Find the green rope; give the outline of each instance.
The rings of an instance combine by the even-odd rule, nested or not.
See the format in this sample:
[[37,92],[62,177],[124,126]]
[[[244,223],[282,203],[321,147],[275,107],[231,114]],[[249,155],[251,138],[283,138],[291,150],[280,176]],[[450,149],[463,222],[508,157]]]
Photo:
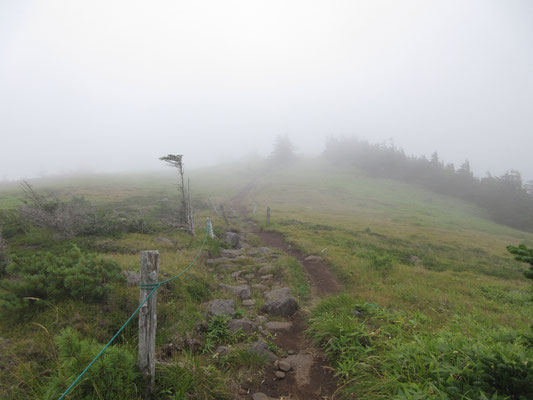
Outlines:
[[177,275],[166,280],[152,284],[140,284],[139,287],[145,290],[151,290],[147,297],[144,300],[131,315],[127,320],[111,339],[102,349],[97,355],[60,397],[58,400],[62,400],[80,380],[89,369],[98,359],[118,336],[148,300],[157,290],[160,286],[177,278],[185,273],[194,265],[201,253],[205,245],[209,231],[209,227],[207,227],[205,235],[200,248],[195,257],[189,266]]

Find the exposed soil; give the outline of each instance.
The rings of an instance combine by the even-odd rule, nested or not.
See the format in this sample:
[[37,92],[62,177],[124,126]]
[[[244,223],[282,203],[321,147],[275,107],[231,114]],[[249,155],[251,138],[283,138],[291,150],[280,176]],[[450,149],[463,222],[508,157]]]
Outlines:
[[283,251],[295,258],[303,265],[313,291],[313,297],[317,296],[321,297],[327,295],[333,294],[340,291],[341,287],[338,281],[334,275],[322,261],[314,262],[304,260],[307,256],[298,249],[291,246],[286,242],[284,236],[278,232],[255,232],[265,244]]
[[[338,387],[338,383],[320,350],[316,349],[306,336],[305,332],[307,328],[306,314],[299,310],[290,320],[293,324],[290,331],[277,332],[274,341],[281,350],[303,360],[311,360],[307,363],[304,362],[300,368],[295,368],[287,374],[285,378],[279,379],[275,377],[276,368],[271,364],[266,367],[263,381],[257,386],[248,388],[250,399],[255,392],[261,392],[275,399],[296,399],[300,400],[319,399],[333,399]],[[337,293],[342,287],[334,275],[322,261],[311,262],[304,259],[308,256],[287,243],[282,233],[254,231],[260,237],[264,244],[282,251],[298,260],[303,266],[312,289],[312,303],[324,296]],[[245,205],[246,194],[256,185],[252,183],[247,185],[233,200],[232,206],[242,217],[246,221],[247,211]]]

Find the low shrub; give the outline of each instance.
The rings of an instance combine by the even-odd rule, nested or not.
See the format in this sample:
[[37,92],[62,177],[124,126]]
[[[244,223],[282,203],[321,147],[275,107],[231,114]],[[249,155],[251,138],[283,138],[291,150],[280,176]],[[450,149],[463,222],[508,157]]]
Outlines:
[[32,256],[20,257],[14,257],[6,269],[7,277],[0,281],[0,307],[5,311],[17,311],[28,305],[30,301],[37,299],[44,300],[68,298],[74,298],[89,302],[100,302],[106,299],[115,282],[121,282],[125,280],[117,263],[94,254],[84,253],[75,244],[66,254],[59,256],[46,252],[40,252]]
[[195,355],[185,352],[180,360],[173,360],[174,362],[166,364],[157,364],[156,369],[157,383],[156,394],[158,399],[177,399],[222,400],[232,398],[230,389],[227,384],[227,380],[221,372],[217,370],[216,365],[205,365],[200,356]]
[[457,399],[476,399],[480,398],[524,400],[533,398],[533,350],[522,336],[513,330],[506,330],[486,333],[474,338],[459,334],[444,331],[436,335],[416,336],[411,343],[399,344],[389,355],[391,376],[401,382],[400,393],[409,396],[426,394],[432,392],[442,398]]
[[228,327],[228,322],[231,318],[224,316],[216,316],[209,321],[205,336],[204,352],[208,352],[214,350],[217,345],[226,344],[231,344],[236,343],[247,337],[240,329],[236,332],[231,332]]
[[[109,346],[106,351],[89,369],[84,376],[71,391],[68,396],[69,400],[82,399],[86,400],[117,399],[140,399],[139,379],[140,375],[137,369],[135,352],[126,348],[115,346]],[[57,371],[49,378],[43,399],[57,400],[62,394],[100,351],[103,345],[89,339],[82,339],[77,332],[67,328],[60,333],[56,339],[58,350]]]
[[359,399],[465,399],[524,400],[533,398],[533,330],[523,331],[504,328],[496,329],[472,324],[473,335],[466,334],[462,326],[455,327],[453,331],[444,329],[432,333],[425,328],[426,318],[421,314],[396,312],[362,303],[346,295],[341,295],[324,300],[315,308],[308,332],[312,339],[323,349],[335,368],[337,374],[344,382],[343,391],[348,394],[356,394]]

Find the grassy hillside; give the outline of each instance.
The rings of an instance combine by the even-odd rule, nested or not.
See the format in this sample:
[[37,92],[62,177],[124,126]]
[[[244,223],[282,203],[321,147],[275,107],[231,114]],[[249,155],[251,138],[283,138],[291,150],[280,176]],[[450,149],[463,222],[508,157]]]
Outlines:
[[[493,385],[488,389],[481,384],[466,387],[455,383],[470,380],[461,374],[481,362],[472,347],[481,346],[488,353],[501,351],[497,336],[516,335],[531,346],[531,332],[529,326],[533,320],[532,284],[523,277],[524,266],[513,261],[505,248],[508,244],[533,244],[533,235],[490,222],[479,209],[469,204],[396,181],[367,178],[356,170],[329,166],[320,162],[311,161],[268,173],[248,198],[259,203],[262,214],[266,206],[272,207],[272,224],[269,228],[283,233],[289,242],[309,253],[321,255],[345,284],[344,295],[324,301],[314,310],[310,335],[327,351],[346,383],[345,392],[355,394],[357,398],[484,398],[479,390],[497,396]],[[509,357],[531,373],[531,352],[522,355],[523,347],[518,346]],[[448,352],[469,354],[461,365],[445,359]],[[514,389],[499,388],[500,393],[505,393],[512,394]],[[525,379],[524,371],[515,374],[518,381]],[[358,309],[363,315],[358,318],[349,313]],[[507,380],[492,370],[495,380]],[[411,360],[408,355],[416,350],[420,352]],[[264,222],[264,214],[256,217]],[[489,364],[498,362],[496,356]]]
[[[527,328],[533,319],[531,284],[521,275],[525,267],[514,261],[504,248],[509,244],[533,244],[533,235],[489,222],[481,210],[469,204],[396,181],[367,178],[357,169],[333,167],[319,160],[307,160],[277,170],[262,164],[190,171],[190,177],[197,222],[200,227],[207,216],[213,214],[209,199],[218,199],[227,205],[250,181],[255,184],[243,199],[250,210],[258,203],[255,219],[266,229],[282,232],[288,241],[307,254],[320,254],[344,284],[343,294],[312,305],[309,335],[324,349],[344,383],[343,394],[357,398],[482,398],[478,389],[489,393],[495,386],[471,389],[466,370],[478,375],[479,347],[490,359],[495,353],[507,354],[514,364],[523,365],[532,352],[519,355],[523,341],[532,340]],[[160,248],[162,276],[172,276],[191,260],[202,238],[191,238],[158,222],[161,201],[174,202],[176,178],[171,169],[161,174],[131,174],[76,177],[31,182],[37,191],[52,192],[60,198],[80,196],[107,208],[142,211],[151,229],[60,240],[53,233],[31,228],[7,238],[11,254],[22,256],[48,251],[61,256],[77,245],[83,253],[96,253],[116,263],[123,270],[137,271],[140,249]],[[68,296],[40,302],[42,307],[31,306],[22,311],[2,312],[0,345],[5,353],[0,374],[1,398],[25,398],[46,388],[59,363],[55,340],[65,327],[72,327],[84,337],[103,342],[115,332],[137,302],[138,289],[118,282],[104,304],[88,303]],[[160,297],[158,345],[164,345],[176,335],[187,336],[203,319],[201,303],[222,293],[217,288],[215,276],[201,263],[188,280],[171,285]],[[198,398],[225,398],[229,380],[257,379],[248,368],[253,361],[247,358],[220,367],[222,374],[215,374],[208,368],[216,364],[209,356],[184,353],[178,357],[199,374],[190,378],[189,393]],[[14,208],[20,201],[20,190],[14,185],[0,186],[0,209]],[[135,328],[127,328],[117,343],[126,351],[135,351]],[[296,288],[302,270],[291,268],[288,279]],[[170,381],[184,371],[164,371],[162,381]],[[219,253],[222,243],[214,241],[208,243],[210,254]],[[272,209],[271,226],[264,227],[266,206]],[[453,351],[469,355],[460,366],[455,356]],[[294,265],[292,260],[283,257],[279,264]],[[503,335],[510,349],[500,350]],[[158,242],[159,236],[169,239],[173,244]],[[215,217],[215,226],[221,230],[222,220]],[[499,392],[510,393],[510,388],[498,388]],[[525,368],[531,370],[531,359]],[[440,368],[449,372],[434,372]]]
[[[320,163],[311,162],[268,174],[268,178],[262,178],[249,198],[263,205],[262,212],[268,204],[273,210],[272,228],[284,233],[290,241],[308,253],[322,254],[342,278],[350,291],[354,291],[371,302],[386,306],[393,305],[424,311],[440,319],[445,319],[458,312],[475,311],[478,318],[487,318],[499,323],[523,324],[531,314],[532,308],[516,308],[511,305],[517,301],[527,301],[526,292],[530,285],[521,274],[525,267],[514,261],[504,247],[509,244],[520,243],[533,244],[533,235],[502,226],[487,220],[479,209],[463,202],[395,181],[365,178],[356,170],[334,168]],[[376,266],[376,257],[390,258],[383,267]],[[500,297],[507,298],[507,302],[498,301]]]

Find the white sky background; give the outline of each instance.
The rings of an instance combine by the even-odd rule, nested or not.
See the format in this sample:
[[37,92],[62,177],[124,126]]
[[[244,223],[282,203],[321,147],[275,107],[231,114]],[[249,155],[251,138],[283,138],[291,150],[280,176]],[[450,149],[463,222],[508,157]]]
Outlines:
[[168,153],[184,154],[186,165],[193,166],[234,159],[255,152],[268,155],[276,135],[287,133],[301,153],[321,152],[327,135],[354,135],[378,142],[391,138],[409,154],[431,154],[436,149],[444,160],[458,164],[467,158],[480,176],[487,170],[499,175],[512,167],[522,172],[525,179],[533,179],[533,0],[464,0],[316,1],[306,0],[178,1],[56,0],[38,1],[0,0],[0,180],[82,169],[108,171],[165,167],[157,158]]

